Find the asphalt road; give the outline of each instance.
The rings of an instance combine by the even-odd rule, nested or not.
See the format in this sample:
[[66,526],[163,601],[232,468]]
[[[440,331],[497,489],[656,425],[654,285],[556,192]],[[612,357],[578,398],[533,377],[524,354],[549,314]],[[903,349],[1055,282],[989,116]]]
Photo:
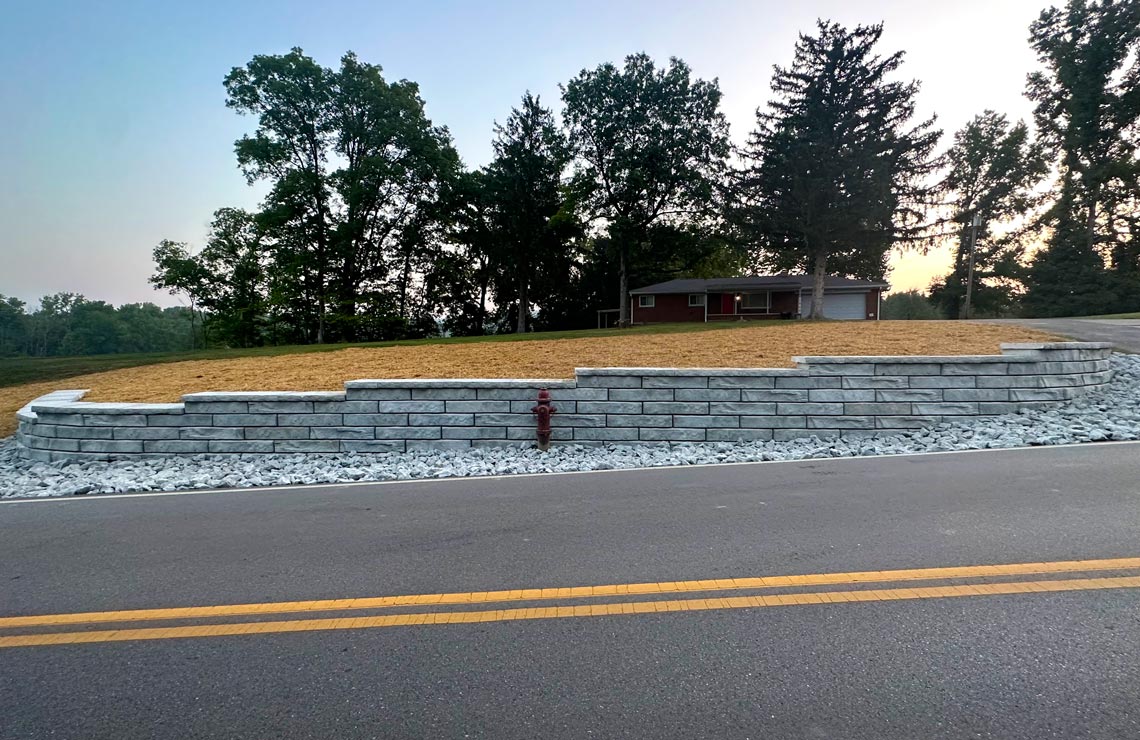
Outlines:
[[988,320],[983,323],[1014,324],[1039,329],[1083,341],[1112,342],[1118,350],[1133,353],[1140,353],[1140,319],[1099,319],[1057,318],[1055,319],[1020,319]]
[[[1140,737],[1140,587],[508,621],[11,647],[0,647],[0,738],[712,737],[933,738]],[[1140,443],[1033,450],[320,488],[0,503],[0,617],[114,610],[652,582],[761,576],[1140,557]],[[26,629],[0,629],[0,635],[35,633]],[[218,621],[186,618],[174,626]],[[99,624],[38,630],[105,628]]]

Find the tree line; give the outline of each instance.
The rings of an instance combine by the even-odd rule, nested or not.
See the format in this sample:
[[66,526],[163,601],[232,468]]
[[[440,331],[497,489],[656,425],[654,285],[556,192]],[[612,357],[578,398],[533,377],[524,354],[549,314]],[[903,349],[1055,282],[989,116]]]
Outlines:
[[235,143],[238,165],[250,182],[266,181],[271,190],[257,212],[221,208],[200,251],[165,241],[155,251],[155,285],[187,294],[219,341],[237,345],[386,339],[438,333],[473,334],[591,326],[597,309],[615,307],[627,322],[630,287],[673,277],[731,275],[777,270],[813,273],[818,290],[827,274],[882,280],[890,251],[953,243],[953,269],[931,286],[930,295],[942,316],[961,317],[971,239],[975,244],[974,313],[1086,314],[1140,308],[1140,65],[1140,0],[1073,0],[1044,10],[1028,31],[1040,65],[1026,80],[1035,128],[988,109],[966,124],[942,151],[936,119],[916,117],[920,83],[905,80],[904,53],[881,48],[882,25],[847,27],[823,21],[797,41],[791,66],[774,69],[771,100],[758,110],[755,128],[741,149],[730,144],[718,81],[698,79],[681,59],[660,65],[643,53],[588,69],[561,86],[561,116],[529,92],[494,130],[492,163],[475,171],[464,168],[446,128],[430,122],[415,82],[387,82],[380,68],[346,53],[338,69],[324,68],[297,48],[284,55],[258,56],[226,77],[227,106],[256,119],[256,129]]
[[431,122],[415,82],[386,80],[380,67],[346,53],[336,69],[322,66],[298,48],[281,55],[260,55],[225,76],[226,105],[256,124],[235,145],[237,165],[250,183],[265,182],[269,193],[256,210],[219,208],[201,248],[164,240],[155,250],[154,285],[187,297],[200,343],[245,346],[580,328],[594,325],[597,309],[617,308],[628,322],[630,287],[677,277],[710,277],[786,270],[813,274],[818,288],[826,275],[883,280],[891,250],[924,250],[950,242],[953,268],[930,286],[930,298],[943,317],[962,317],[971,242],[975,244],[974,314],[1096,314],[1140,308],[1140,0],[1070,0],[1044,10],[1028,31],[1038,63],[1024,91],[1034,105],[1032,124],[983,110],[943,145],[936,119],[917,116],[920,83],[907,79],[904,52],[882,48],[882,24],[847,27],[824,20],[798,38],[790,66],[773,69],[771,99],[757,110],[755,127],[742,147],[731,145],[718,81],[699,79],[680,58],[661,64],[642,53],[584,70],[561,86],[559,112],[528,92],[494,130],[492,162],[480,169],[465,168],[446,128]]
[[163,308],[151,303],[124,304],[117,308],[102,301],[90,301],[78,294],[60,293],[42,298],[37,310],[29,311],[25,303],[13,297],[0,296],[0,357],[38,357],[146,352],[166,352],[192,349],[195,335],[191,322],[193,317],[188,309],[181,307]]

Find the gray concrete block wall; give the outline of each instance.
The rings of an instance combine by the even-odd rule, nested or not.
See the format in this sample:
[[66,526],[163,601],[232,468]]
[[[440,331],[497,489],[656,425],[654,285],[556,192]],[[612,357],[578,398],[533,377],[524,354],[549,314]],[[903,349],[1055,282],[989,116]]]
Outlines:
[[44,460],[120,459],[147,456],[214,454],[296,454],[400,452],[422,449],[455,449],[512,444],[534,439],[534,418],[530,412],[540,388],[550,389],[557,412],[552,419],[554,442],[588,444],[784,440],[806,436],[867,436],[929,426],[963,417],[1006,413],[1068,400],[1110,381],[1110,345],[1101,343],[1003,344],[1001,356],[889,357],[802,357],[793,369],[734,368],[623,368],[577,369],[575,380],[349,380],[343,392],[304,392],[194,393],[176,404],[90,403],[80,401],[85,391],[57,391],[34,401],[18,413],[17,443],[24,456]]

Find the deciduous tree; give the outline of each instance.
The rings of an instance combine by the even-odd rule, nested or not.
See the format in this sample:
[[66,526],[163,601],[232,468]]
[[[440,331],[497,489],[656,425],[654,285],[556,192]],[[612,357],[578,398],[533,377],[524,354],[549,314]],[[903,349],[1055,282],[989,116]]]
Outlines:
[[973,119],[955,134],[954,141],[946,156],[948,171],[942,185],[948,195],[953,245],[953,269],[931,294],[949,318],[957,318],[961,315],[969,269],[969,257],[973,219],[979,217],[975,252],[973,307],[991,315],[1006,312],[1012,305],[1024,271],[1021,264],[1027,228],[1032,225],[1031,215],[1042,198],[1035,190],[1047,173],[1049,165],[1043,144],[1032,140],[1027,126],[1021,122],[1011,125],[1005,115],[987,110]]
[[[315,306],[315,342],[325,342],[331,322],[339,339],[356,339],[363,321],[375,326],[375,316],[361,319],[361,308],[399,311],[403,322],[415,323],[410,311],[421,270],[436,245],[442,215],[436,207],[457,174],[459,162],[446,129],[434,126],[426,116],[417,85],[410,81],[387,82],[378,66],[361,62],[351,52],[343,56],[339,70],[326,69],[296,48],[286,55],[258,56],[226,77],[227,106],[257,117],[257,130],[236,142],[238,161],[249,182],[264,180],[271,184],[261,219],[268,237],[281,246],[281,267]],[[283,284],[277,298],[292,286]]]
[[584,70],[562,88],[565,123],[577,162],[574,184],[577,201],[592,221],[604,223],[614,249],[619,277],[620,322],[629,322],[629,280],[631,269],[655,258],[650,232],[655,224],[667,223],[679,226],[712,219],[715,212],[715,191],[722,178],[729,149],[727,121],[719,109],[721,94],[717,80],[694,79],[689,68],[681,59],[671,58],[667,67],[658,69],[646,53],[628,56],[622,68],[607,62],[592,70]]
[[1051,229],[1044,249],[1037,252],[1032,263],[1026,303],[1036,315],[1095,313],[1116,309],[1119,277],[1137,272],[1136,257],[1140,252],[1132,242],[1135,232],[1130,225],[1140,193],[1140,164],[1137,159],[1138,131],[1140,124],[1140,3],[1133,0],[1071,0],[1062,8],[1050,7],[1032,24],[1030,41],[1043,68],[1029,75],[1027,95],[1035,104],[1034,115],[1038,131],[1056,160],[1059,177],[1056,198],[1043,223]]

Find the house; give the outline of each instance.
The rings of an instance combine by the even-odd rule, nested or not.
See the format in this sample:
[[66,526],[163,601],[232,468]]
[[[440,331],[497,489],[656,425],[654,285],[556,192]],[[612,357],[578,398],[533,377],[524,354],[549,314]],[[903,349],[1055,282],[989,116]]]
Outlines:
[[[767,276],[703,279],[678,279],[631,290],[631,320],[633,324],[788,318],[806,317],[810,314],[813,297],[813,276],[781,274]],[[881,292],[889,287],[888,283],[828,276],[825,282],[823,314],[825,318],[848,320],[878,320]]]

